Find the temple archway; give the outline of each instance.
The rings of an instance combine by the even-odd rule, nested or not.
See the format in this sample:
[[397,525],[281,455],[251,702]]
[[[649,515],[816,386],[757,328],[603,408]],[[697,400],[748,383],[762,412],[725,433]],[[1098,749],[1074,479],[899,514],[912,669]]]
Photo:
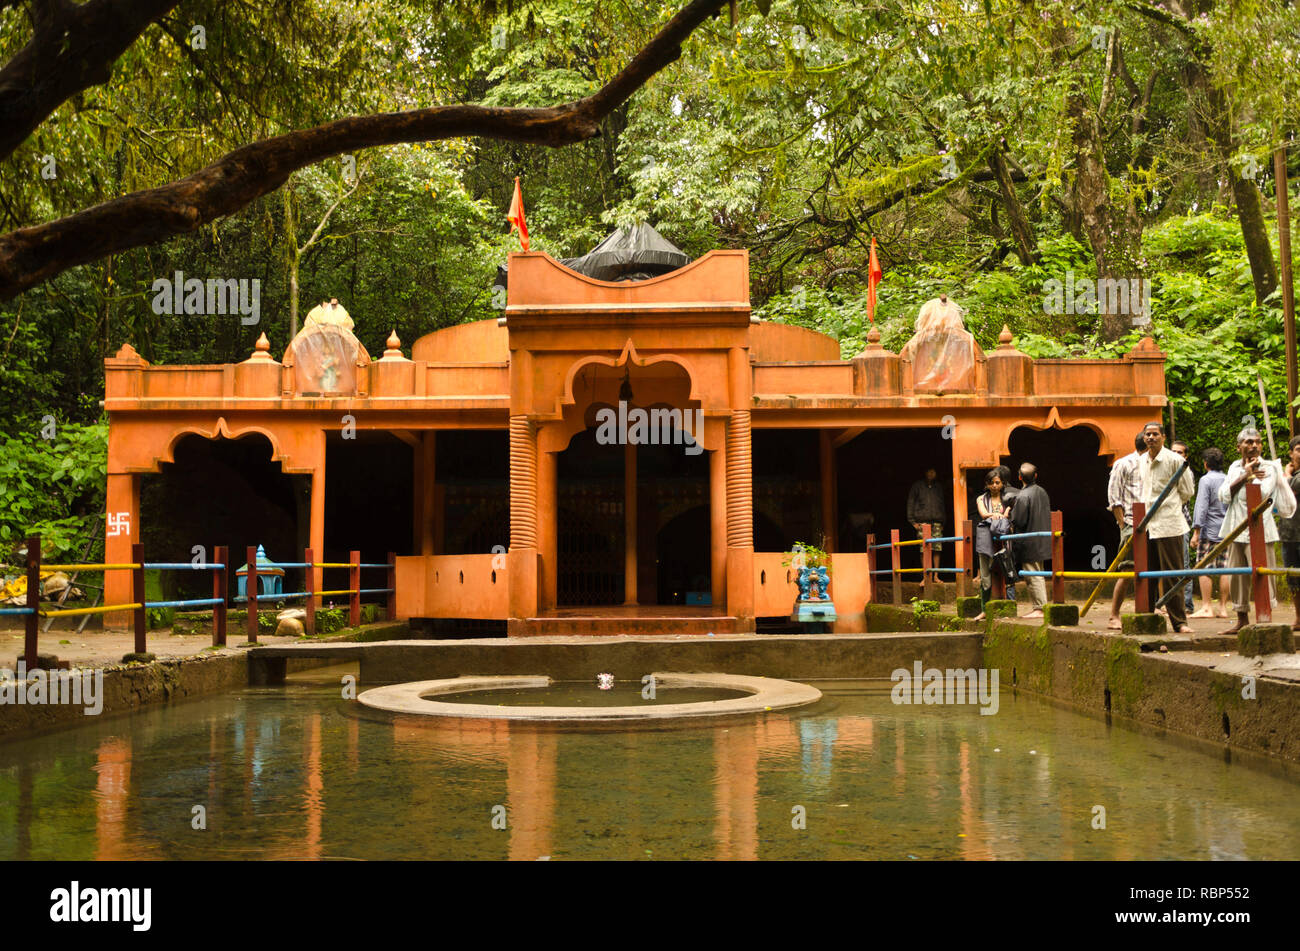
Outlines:
[[[306,547],[309,521],[310,476],[285,474],[278,462],[272,461],[273,446],[263,435],[247,435],[237,439],[209,439],[193,434],[181,437],[173,446],[172,461],[161,463],[158,474],[145,473],[141,478],[141,537],[150,561],[187,563],[195,557],[193,546],[202,545],[209,561],[216,546],[227,545],[234,567],[244,564],[246,547],[261,545],[272,560],[301,561],[301,550]],[[201,572],[173,572],[179,596],[211,597],[211,579]]]

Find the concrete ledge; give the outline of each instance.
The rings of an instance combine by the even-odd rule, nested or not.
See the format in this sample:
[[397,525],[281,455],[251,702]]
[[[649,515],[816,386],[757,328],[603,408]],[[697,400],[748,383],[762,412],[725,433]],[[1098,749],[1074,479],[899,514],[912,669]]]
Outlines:
[[289,644],[252,649],[249,664],[268,664],[278,659],[308,656],[328,658],[335,662],[360,661],[360,680],[367,684],[397,683],[487,674],[548,676],[556,680],[587,680],[600,671],[612,672],[618,680],[638,680],[648,672],[667,668],[681,672],[722,673],[801,680],[889,678],[894,669],[911,667],[918,658],[931,665],[963,668],[980,666],[980,624],[965,622],[971,630],[951,633],[829,634],[807,635],[650,636],[628,637],[592,636],[468,639],[437,641],[409,640],[371,643]]
[[725,700],[609,707],[544,707],[457,703],[438,701],[436,696],[490,689],[545,689],[554,681],[545,676],[517,677],[487,676],[423,681],[376,688],[360,693],[357,701],[369,707],[399,714],[441,717],[522,720],[541,722],[598,722],[644,720],[660,721],[754,714],[806,705],[820,701],[822,692],[808,685],[783,680],[720,674],[689,674],[656,672],[652,675],[658,687],[708,687],[744,691],[749,695]]

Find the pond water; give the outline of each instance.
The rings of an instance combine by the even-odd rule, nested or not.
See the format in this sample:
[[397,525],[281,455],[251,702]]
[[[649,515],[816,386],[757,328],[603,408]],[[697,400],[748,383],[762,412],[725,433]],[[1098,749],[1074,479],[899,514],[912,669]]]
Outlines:
[[387,718],[340,698],[339,678],[348,668],[330,668],[295,677],[284,687],[250,688],[119,717],[92,718],[78,728],[0,744],[0,859],[316,858],[321,859],[755,859],[1292,859],[1300,857],[1300,788],[1292,773],[1197,746],[1110,725],[1005,689],[996,715],[982,716],[977,706],[894,706],[885,685],[820,683],[826,696],[816,705],[746,721],[599,732],[497,721]]
[[616,682],[611,688],[601,689],[593,684],[560,681],[543,688],[511,688],[475,690],[452,694],[438,694],[432,698],[440,702],[539,707],[602,707],[654,705],[728,700],[750,695],[744,691],[706,687],[656,687],[651,697],[640,683]]

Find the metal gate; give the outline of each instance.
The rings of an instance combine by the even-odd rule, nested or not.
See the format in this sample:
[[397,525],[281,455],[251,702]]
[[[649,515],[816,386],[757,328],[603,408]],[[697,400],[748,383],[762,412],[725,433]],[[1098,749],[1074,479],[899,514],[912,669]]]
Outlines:
[[557,601],[560,606],[611,605],[622,604],[625,596],[624,505],[622,483],[611,480],[565,483],[559,488],[557,538],[558,567],[557,574]]

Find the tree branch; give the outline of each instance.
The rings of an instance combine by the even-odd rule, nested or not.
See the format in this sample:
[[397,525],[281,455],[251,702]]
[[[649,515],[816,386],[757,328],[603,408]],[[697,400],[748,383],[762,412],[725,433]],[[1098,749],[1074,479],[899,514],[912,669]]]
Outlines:
[[292,172],[336,155],[376,146],[475,136],[556,147],[583,141],[599,134],[599,123],[658,72],[681,56],[681,45],[696,28],[721,8],[726,0],[692,0],[606,85],[588,98],[550,108],[508,108],[460,105],[348,118],[260,141],[234,150],[198,172],[167,185],[126,195],[46,224],[24,228],[0,237],[0,300],[6,300],[71,267],[135,247],[190,232],[208,222],[230,214],[282,186]]
[[90,0],[80,5],[70,3],[34,4],[32,14],[34,26],[32,39],[0,69],[0,159],[9,155],[68,98],[110,78],[112,64],[153,22],[178,4],[179,0]]

